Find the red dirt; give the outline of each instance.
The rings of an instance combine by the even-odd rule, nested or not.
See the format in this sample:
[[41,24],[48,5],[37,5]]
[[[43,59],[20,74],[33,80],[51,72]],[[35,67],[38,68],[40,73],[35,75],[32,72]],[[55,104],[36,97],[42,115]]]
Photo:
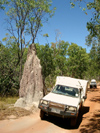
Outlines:
[[55,117],[47,117],[46,120],[40,120],[39,114],[39,110],[35,113],[29,116],[22,117],[18,119],[13,119],[0,121],[0,133],[35,133],[74,133],[100,133],[100,87],[99,85],[97,89],[92,89],[88,91],[87,99],[84,104],[84,106],[81,113],[80,113],[78,121],[76,127],[72,129],[69,124],[69,122],[68,120]]

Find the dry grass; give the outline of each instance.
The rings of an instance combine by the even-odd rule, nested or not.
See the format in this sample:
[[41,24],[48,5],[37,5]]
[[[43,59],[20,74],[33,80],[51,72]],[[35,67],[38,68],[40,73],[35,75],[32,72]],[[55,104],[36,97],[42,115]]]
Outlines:
[[17,101],[18,97],[0,97],[0,105],[2,103],[9,104],[13,104]]
[[20,108],[16,107],[16,108],[13,106],[16,101],[18,98],[19,97],[12,97],[14,98],[11,97],[9,98],[0,98],[0,120],[9,119],[10,119],[10,116],[13,116],[13,118],[16,118],[29,115],[33,112],[31,111],[30,111]]
[[9,116],[14,116],[14,118],[18,118],[24,116],[30,115],[32,112],[21,108],[17,108],[11,107],[12,108],[3,109],[5,110],[0,110],[0,120],[8,119],[12,118]]

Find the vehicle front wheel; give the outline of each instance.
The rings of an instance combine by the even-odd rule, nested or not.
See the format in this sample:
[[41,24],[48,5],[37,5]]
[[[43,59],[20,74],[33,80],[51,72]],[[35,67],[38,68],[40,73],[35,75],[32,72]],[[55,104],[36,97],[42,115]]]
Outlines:
[[40,116],[41,120],[44,120],[45,118],[45,112],[41,110],[40,111]]
[[71,118],[70,125],[73,127],[75,127],[77,122],[77,117],[73,118]]

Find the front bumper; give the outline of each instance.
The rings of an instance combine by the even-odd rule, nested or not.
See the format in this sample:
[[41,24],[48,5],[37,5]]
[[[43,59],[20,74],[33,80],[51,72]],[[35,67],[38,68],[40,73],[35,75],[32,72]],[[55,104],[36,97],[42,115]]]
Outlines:
[[98,84],[90,84],[90,88],[94,88],[95,87],[96,89],[97,85]]
[[48,106],[45,106],[41,104],[39,104],[38,108],[39,106],[39,110],[40,109],[47,113],[49,116],[49,114],[52,115],[64,118],[68,118],[77,117],[78,115],[78,111],[74,112],[62,110],[57,108],[53,108]]

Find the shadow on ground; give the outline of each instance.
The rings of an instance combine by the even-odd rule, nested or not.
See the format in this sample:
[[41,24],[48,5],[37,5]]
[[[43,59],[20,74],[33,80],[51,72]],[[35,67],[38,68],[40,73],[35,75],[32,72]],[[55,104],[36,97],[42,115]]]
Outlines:
[[81,133],[99,133],[100,131],[100,110],[99,110],[95,113],[94,114],[89,120],[89,123],[85,125],[82,126],[80,130]]
[[78,129],[78,128],[80,125],[82,121],[83,117],[83,115],[87,113],[88,111],[89,113],[89,107],[83,107],[79,114],[76,126],[75,127],[71,127],[70,124],[70,119],[65,119],[53,116],[47,116],[45,120],[50,122],[64,129],[70,129],[68,130],[73,129]]
[[98,88],[88,88],[88,91],[91,92],[97,92],[98,90]]
[[96,97],[90,99],[90,101],[100,103],[100,96],[96,96]]

